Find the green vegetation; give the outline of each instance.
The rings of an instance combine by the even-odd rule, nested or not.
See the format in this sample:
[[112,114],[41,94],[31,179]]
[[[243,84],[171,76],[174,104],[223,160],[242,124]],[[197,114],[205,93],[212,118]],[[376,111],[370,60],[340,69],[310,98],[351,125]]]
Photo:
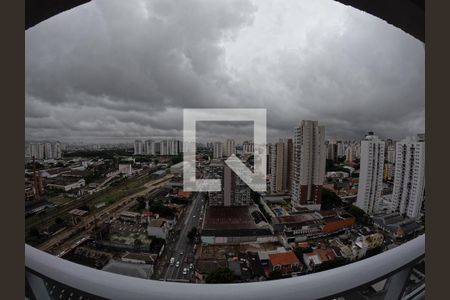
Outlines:
[[41,234],[38,229],[37,227],[31,227],[26,236],[26,242],[32,246],[36,246],[40,244],[46,240],[46,236]]
[[110,187],[93,195],[86,195],[79,199],[73,200],[68,204],[63,207],[61,206],[46,209],[45,213],[43,213],[26,218],[26,229],[30,229],[33,225],[38,228],[42,225],[47,225],[52,222],[53,219],[59,216],[63,216],[64,213],[71,210],[71,209],[78,208],[83,205],[93,206],[96,204],[104,202],[109,205],[125,197],[140,191],[144,190],[143,184],[149,181],[149,176],[145,176],[137,180],[129,180],[131,181],[124,180],[114,187]]
[[340,171],[349,173],[349,170],[340,165],[336,165],[334,161],[330,159],[326,159],[326,172],[335,172]]
[[64,152],[64,156],[65,158],[74,157],[84,157],[91,158],[96,157],[104,159],[113,159],[117,156],[126,156],[130,155],[130,151],[125,149],[111,149],[109,150],[81,150],[70,152]]
[[270,273],[269,280],[281,279],[283,276],[282,272],[281,271],[281,270],[276,269],[278,270],[275,270]]
[[162,217],[173,218],[175,215],[176,209],[165,206],[161,201],[157,200],[155,201],[153,201],[150,205],[149,210],[160,215]]
[[343,203],[340,197],[334,192],[330,190],[326,189],[322,189],[321,209],[323,210],[327,210],[335,208],[342,207]]
[[345,206],[346,211],[352,215],[356,218],[356,222],[366,226],[370,226],[372,223],[372,221],[369,215],[364,212],[363,210],[356,206],[351,204],[346,207]]
[[150,246],[150,252],[153,253],[158,253],[165,244],[165,240],[161,238],[155,238],[157,237],[153,238],[152,239]]
[[137,201],[137,203],[133,208],[134,211],[141,212],[145,209],[146,204],[145,200],[146,201],[145,197],[141,196],[136,199]]
[[182,154],[180,154],[176,156],[171,159],[172,164],[176,164],[181,162],[183,161],[183,157]]
[[235,276],[233,271],[226,267],[222,268],[219,268],[216,270],[208,274],[205,280],[206,283],[230,283],[234,282]]
[[135,239],[134,241],[134,245],[137,249],[138,248],[143,244],[141,240],[139,239]]
[[192,229],[188,232],[187,237],[192,241],[195,237],[197,233],[197,229],[196,227],[192,227]]

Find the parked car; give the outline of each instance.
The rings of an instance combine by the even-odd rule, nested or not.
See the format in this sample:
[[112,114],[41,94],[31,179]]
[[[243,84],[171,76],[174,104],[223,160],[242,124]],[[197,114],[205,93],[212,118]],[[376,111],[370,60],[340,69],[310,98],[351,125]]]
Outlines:
[[187,275],[188,271],[187,268],[184,268],[183,271],[183,275]]

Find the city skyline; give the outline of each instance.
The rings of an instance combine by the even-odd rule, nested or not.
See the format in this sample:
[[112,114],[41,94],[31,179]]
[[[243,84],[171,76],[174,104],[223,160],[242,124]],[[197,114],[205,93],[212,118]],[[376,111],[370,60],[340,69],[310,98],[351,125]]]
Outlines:
[[[26,31],[26,138],[31,140],[56,139],[66,142],[80,141],[115,142],[147,136],[166,138],[181,137],[181,110],[186,107],[213,108],[242,107],[266,107],[268,111],[268,137],[286,137],[300,119],[318,120],[328,128],[328,138],[356,139],[372,129],[382,137],[388,135],[397,140],[424,130],[424,45],[400,30],[372,16],[332,1],[297,2],[261,1],[235,1],[199,2],[176,5],[172,2],[146,1],[93,1],[77,9],[57,16]],[[125,11],[137,21],[132,24],[121,14]],[[206,10],[212,18],[198,18]],[[192,13],[186,16],[182,13],[187,6]],[[231,127],[228,132],[237,131]]]

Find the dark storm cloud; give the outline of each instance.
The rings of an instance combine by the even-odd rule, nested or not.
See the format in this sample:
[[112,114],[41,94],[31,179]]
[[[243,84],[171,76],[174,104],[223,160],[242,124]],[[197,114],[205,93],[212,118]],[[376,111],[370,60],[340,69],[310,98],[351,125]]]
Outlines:
[[[374,17],[330,0],[312,1],[268,1],[224,0],[218,1],[194,0],[178,1],[161,0],[143,1],[96,0],[52,18],[26,32],[26,139],[58,139],[72,141],[81,140],[102,142],[151,137],[181,137],[182,108],[267,108],[269,141],[292,135],[293,128],[303,119],[315,119],[326,126],[327,136],[331,138],[359,138],[370,129],[384,137],[400,138],[424,130],[424,49],[422,44],[403,32]],[[248,138],[246,129],[223,127],[224,137],[231,133],[242,139]]]

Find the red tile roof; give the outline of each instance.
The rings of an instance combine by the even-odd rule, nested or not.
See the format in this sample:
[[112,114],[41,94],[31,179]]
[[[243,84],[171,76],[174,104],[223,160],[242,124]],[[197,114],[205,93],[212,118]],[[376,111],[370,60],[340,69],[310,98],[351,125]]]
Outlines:
[[300,265],[300,261],[299,260],[293,251],[290,251],[286,252],[270,254],[269,253],[269,258],[272,265],[272,266],[279,265]]

